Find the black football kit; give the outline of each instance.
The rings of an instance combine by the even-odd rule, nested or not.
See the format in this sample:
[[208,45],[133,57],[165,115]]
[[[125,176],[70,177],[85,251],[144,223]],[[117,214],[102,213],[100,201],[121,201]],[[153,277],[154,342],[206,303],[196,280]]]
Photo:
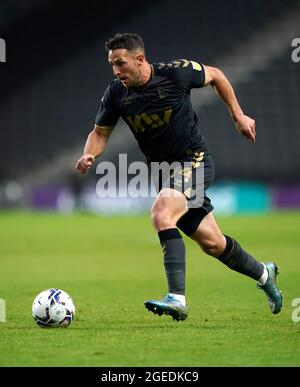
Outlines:
[[[182,169],[179,173],[185,177],[184,193],[189,201],[189,191],[196,188],[194,178],[196,170],[200,165],[204,167],[204,190],[208,187],[214,178],[214,164],[205,140],[201,134],[196,114],[192,106],[190,92],[191,88],[200,88],[204,86],[205,78],[205,73],[203,65],[197,62],[184,59],[180,59],[167,63],[156,63],[151,65],[152,75],[148,82],[142,86],[126,88],[120,80],[114,80],[105,91],[95,122],[99,126],[115,126],[120,116],[127,123],[136,139],[141,150],[145,155],[148,163],[165,161],[169,163],[177,161],[182,163]],[[197,208],[192,208],[178,221],[177,226],[188,235],[193,234],[201,221],[213,208],[205,193],[203,203]],[[183,164],[187,162],[191,163],[191,173],[187,174]],[[179,189],[174,182],[178,176],[172,176],[172,188]]]

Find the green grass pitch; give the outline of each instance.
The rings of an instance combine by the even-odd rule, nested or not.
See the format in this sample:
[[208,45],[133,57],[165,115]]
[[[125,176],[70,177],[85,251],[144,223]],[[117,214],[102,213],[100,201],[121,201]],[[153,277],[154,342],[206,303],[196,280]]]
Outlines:
[[[189,306],[189,318],[183,322],[175,322],[168,316],[159,317],[147,312],[143,304],[146,299],[161,297],[167,292],[161,249],[148,216],[126,217],[100,217],[86,214],[62,215],[47,213],[18,213],[2,212],[0,216],[1,241],[0,246],[0,297],[6,302],[6,322],[0,322],[0,366],[237,366],[300,366],[300,323],[292,321],[292,300],[300,297],[300,237],[300,212],[277,213],[264,215],[238,216],[218,219],[223,232],[236,238],[244,248],[260,260],[273,260],[281,267],[278,283],[284,294],[284,306],[282,312],[275,316],[270,313],[264,293],[256,289],[254,281],[230,270],[215,259],[204,255],[195,243],[185,237],[187,252],[187,299]],[[76,317],[70,327],[58,329],[41,329],[34,322],[31,315],[32,302],[37,293],[49,287],[58,287],[70,293],[76,305]]]

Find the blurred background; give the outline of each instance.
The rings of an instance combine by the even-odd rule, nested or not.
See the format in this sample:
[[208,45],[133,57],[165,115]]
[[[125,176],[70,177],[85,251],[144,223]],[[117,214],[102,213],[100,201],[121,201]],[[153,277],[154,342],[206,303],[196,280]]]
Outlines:
[[[74,170],[77,159],[81,156],[87,135],[92,130],[99,103],[105,89],[113,78],[104,47],[105,41],[118,32],[136,32],[144,38],[149,62],[166,61],[177,58],[185,58],[221,68],[231,81],[244,112],[256,119],[257,141],[255,145],[238,135],[226,107],[210,88],[194,90],[192,95],[193,103],[216,164],[216,182],[209,190],[218,214],[234,214],[240,212],[266,212],[276,209],[300,209],[300,121],[299,117],[300,97],[300,52],[293,53],[292,41],[300,36],[300,0],[253,0],[246,2],[235,0],[222,1],[200,0],[154,0],[143,2],[137,0],[108,2],[88,1],[23,0],[13,1],[3,0],[0,4],[0,37],[5,44],[5,62],[2,54],[0,65],[0,207],[52,210],[70,213],[78,209],[99,213],[122,213],[147,211],[151,200],[140,198],[99,199],[96,194],[97,175],[95,168],[85,177],[78,175]],[[128,127],[120,120],[110,139],[108,148],[101,159],[118,163],[119,153],[128,154],[128,163],[144,159]]]

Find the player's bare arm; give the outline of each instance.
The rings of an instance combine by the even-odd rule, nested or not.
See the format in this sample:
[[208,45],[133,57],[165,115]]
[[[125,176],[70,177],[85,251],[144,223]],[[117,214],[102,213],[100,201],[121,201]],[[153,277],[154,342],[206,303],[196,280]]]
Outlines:
[[92,166],[94,162],[96,157],[100,156],[104,151],[106,147],[108,140],[113,129],[113,127],[109,126],[101,126],[95,125],[94,129],[88,136],[84,149],[83,155],[78,161],[76,165],[76,169],[82,174],[86,174]]
[[219,69],[214,67],[208,66],[204,66],[205,72],[205,85],[211,85],[228,107],[233,120],[239,133],[243,135],[251,141],[255,142],[256,133],[255,126],[255,121],[250,117],[244,114],[238,102],[231,84],[223,72]]

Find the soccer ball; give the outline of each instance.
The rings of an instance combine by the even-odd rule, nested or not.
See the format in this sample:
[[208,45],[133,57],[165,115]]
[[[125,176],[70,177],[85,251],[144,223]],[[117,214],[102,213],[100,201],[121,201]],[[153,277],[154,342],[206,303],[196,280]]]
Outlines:
[[75,314],[75,306],[73,302],[71,297],[64,291],[60,289],[54,288],[50,288],[39,293],[35,298],[32,305],[32,314],[35,321],[40,327],[65,327],[69,326],[74,318]]

